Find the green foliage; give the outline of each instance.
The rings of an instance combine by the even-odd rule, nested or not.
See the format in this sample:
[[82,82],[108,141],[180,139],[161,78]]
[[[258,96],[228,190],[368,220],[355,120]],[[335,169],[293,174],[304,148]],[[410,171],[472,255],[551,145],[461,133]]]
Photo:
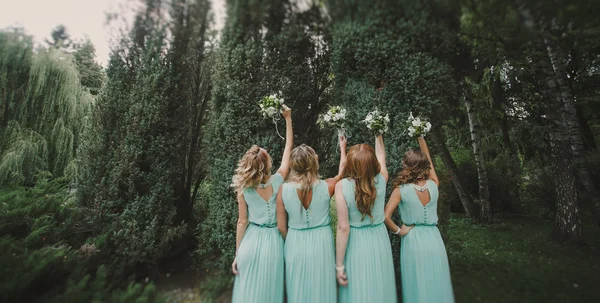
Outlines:
[[0,258],[2,269],[1,293],[0,297],[1,301],[22,302],[150,302],[161,302],[156,294],[156,290],[152,284],[144,285],[137,283],[131,283],[123,290],[115,289],[104,266],[100,266],[94,275],[84,274],[85,262],[76,252],[63,246],[47,246],[37,250],[25,249],[20,242],[10,238],[2,237],[0,243],[2,254]]
[[[80,202],[87,211],[86,219],[93,222],[96,246],[101,250],[111,252],[113,260],[127,269],[154,267],[167,257],[181,253],[175,247],[176,241],[187,247],[192,243],[184,239],[190,226],[195,185],[200,183],[203,169],[199,164],[201,157],[199,141],[203,134],[203,119],[211,94],[211,81],[208,68],[211,58],[211,49],[208,45],[209,6],[207,1],[175,1],[167,6],[157,1],[146,1],[146,8],[137,15],[133,29],[121,42],[111,55],[107,73],[107,82],[99,97],[94,115],[82,125],[84,129],[79,161],[82,167],[73,172],[81,182],[77,192]],[[173,20],[166,23],[160,16],[169,12]]]
[[22,239],[30,247],[38,248],[43,246],[76,239],[73,223],[77,216],[73,209],[73,202],[67,194],[68,179],[60,179],[50,182],[40,179],[37,186],[32,188],[6,188],[0,194],[3,202],[0,206],[0,235]]
[[5,129],[2,138],[4,142],[10,142],[10,144],[5,144],[5,149],[0,160],[0,184],[16,185],[27,184],[34,184],[39,174],[47,171],[47,160],[48,156],[47,143],[43,136],[30,129],[22,129],[17,121],[11,120]]
[[[94,141],[99,145],[86,147],[86,152],[92,153],[84,156],[88,159],[97,154],[97,149],[106,152],[100,160],[100,166],[88,161],[91,166],[86,168],[88,174],[80,196],[84,205],[89,209],[89,220],[94,221],[98,233],[107,233],[112,235],[101,249],[107,249],[116,253],[116,258],[130,265],[142,263],[156,263],[167,254],[173,240],[181,237],[184,225],[175,222],[175,195],[173,191],[173,182],[177,180],[179,158],[172,156],[177,154],[179,144],[176,136],[170,136],[169,124],[172,120],[164,83],[168,70],[165,59],[161,57],[161,50],[164,46],[164,32],[157,32],[149,36],[148,46],[137,67],[132,82],[128,83],[128,91],[122,91],[122,82],[129,80],[118,77],[118,71],[126,68],[123,62],[114,54],[109,69],[109,80],[105,89],[107,94],[102,94],[97,102],[100,112],[96,118],[112,114],[112,106],[118,106],[124,114],[116,125],[105,124],[106,120],[92,121],[88,131],[99,133],[86,136],[113,137],[110,142],[100,139]],[[119,92],[124,95],[112,95]]]
[[132,283],[124,290],[120,283],[128,280],[119,274],[117,265],[106,259],[107,265],[97,266],[101,261],[97,252],[91,251],[91,255],[72,249],[84,243],[89,230],[73,198],[67,191],[69,180],[64,178],[47,182],[42,179],[32,188],[0,188],[0,265],[1,270],[0,289],[0,301],[15,302],[138,302],[155,302],[157,292],[152,285],[144,285]]
[[88,39],[81,44],[76,46],[76,50],[73,55],[76,63],[81,85],[89,90],[92,95],[98,95],[104,84],[105,80],[105,75],[102,68],[95,60],[95,47]]
[[77,70],[70,54],[66,53],[59,49],[39,49],[33,56],[29,37],[19,30],[10,32],[6,31],[0,32],[0,46],[3,50],[0,63],[0,86],[4,97],[0,101],[1,114],[0,127],[0,135],[3,139],[0,143],[0,173],[2,177],[0,181],[4,184],[34,184],[38,173],[48,171],[55,177],[63,177],[65,168],[74,160],[80,132],[80,121],[89,114],[94,101],[91,95],[81,87]]

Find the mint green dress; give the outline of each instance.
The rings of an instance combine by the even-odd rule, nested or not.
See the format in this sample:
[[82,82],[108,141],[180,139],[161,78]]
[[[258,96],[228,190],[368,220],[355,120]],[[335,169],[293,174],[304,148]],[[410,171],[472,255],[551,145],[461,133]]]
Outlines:
[[288,231],[285,243],[285,265],[286,295],[288,303],[335,303],[337,294],[335,264],[334,240],[330,223],[330,199],[328,187],[325,181],[321,180],[313,186],[311,203],[307,210],[303,207],[297,193],[298,184],[290,183],[284,183],[282,190],[282,198],[288,217]]
[[248,208],[248,218],[250,223],[238,248],[237,259],[238,274],[235,278],[232,298],[232,302],[257,303],[281,303],[284,299],[284,241],[277,228],[276,221],[276,198],[280,185],[285,181],[280,174],[274,174],[269,182],[273,189],[273,193],[267,202],[257,193],[255,189],[249,188],[244,189],[243,195]]
[[342,191],[348,207],[350,230],[344,265],[348,281],[347,287],[340,286],[339,293],[339,302],[397,302],[397,296],[391,244],[387,230],[383,223],[385,218],[384,209],[385,205],[386,179],[379,173],[375,178],[375,185],[377,193],[372,212],[373,220],[367,216],[363,219],[361,214],[357,207],[355,197],[355,181],[347,179],[342,179]]
[[402,290],[403,302],[436,303],[443,303],[454,302],[454,298],[448,261],[446,250],[440,233],[436,225],[438,220],[437,209],[439,193],[436,185],[432,180],[428,180],[424,186],[430,191],[430,202],[424,206],[417,195],[415,187],[411,184],[400,185],[401,201],[399,208],[399,213],[404,225],[415,225],[406,236],[401,238],[400,265],[402,281]]

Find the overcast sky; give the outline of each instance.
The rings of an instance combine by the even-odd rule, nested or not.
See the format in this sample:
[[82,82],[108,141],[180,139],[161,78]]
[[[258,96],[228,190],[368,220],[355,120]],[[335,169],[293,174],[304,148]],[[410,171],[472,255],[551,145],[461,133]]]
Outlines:
[[[59,24],[64,24],[72,38],[77,39],[88,37],[96,47],[97,53],[97,61],[105,66],[108,61],[111,38],[115,38],[117,32],[114,24],[106,25],[106,13],[116,13],[131,12],[139,0],[0,0],[0,29],[17,25],[24,27],[29,34],[33,36],[36,41],[40,42],[49,37],[52,29]],[[211,0],[215,17],[215,26],[220,29],[224,21],[225,7],[224,0]]]

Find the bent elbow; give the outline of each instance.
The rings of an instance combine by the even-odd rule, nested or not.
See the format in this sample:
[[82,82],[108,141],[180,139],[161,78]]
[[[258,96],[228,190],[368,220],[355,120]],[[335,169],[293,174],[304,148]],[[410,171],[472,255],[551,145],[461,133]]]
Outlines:
[[339,233],[348,234],[350,229],[350,226],[348,225],[338,225],[337,232]]
[[238,226],[243,227],[247,226],[249,223],[247,219],[238,219],[237,224]]

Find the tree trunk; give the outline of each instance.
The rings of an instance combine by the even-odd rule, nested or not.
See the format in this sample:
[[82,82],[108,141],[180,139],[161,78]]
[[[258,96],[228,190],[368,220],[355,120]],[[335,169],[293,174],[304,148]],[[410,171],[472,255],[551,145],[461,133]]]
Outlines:
[[465,215],[470,218],[472,217],[471,205],[473,205],[472,199],[465,189],[457,167],[452,157],[446,144],[444,135],[440,126],[433,126],[433,133],[437,147],[440,152],[441,157],[447,170],[449,171],[452,182],[454,185],[465,212]]
[[469,94],[464,94],[464,100],[466,107],[470,131],[471,141],[475,158],[478,176],[479,194],[479,202],[481,209],[480,218],[479,218],[482,223],[490,223],[492,219],[491,207],[489,189],[489,185],[484,157],[481,151],[481,144],[478,132],[479,128],[475,111],[474,105]]
[[558,128],[554,128],[550,134],[550,139],[553,175],[557,204],[555,219],[555,225],[552,233],[552,237],[557,240],[562,241],[579,242],[581,239],[581,220],[579,216],[577,191],[572,162],[570,158],[570,142],[563,132]]
[[579,242],[581,239],[581,220],[579,215],[578,202],[578,195],[574,167],[572,157],[572,148],[567,120],[569,114],[564,107],[564,103],[552,70],[548,65],[546,58],[542,58],[540,62],[540,66],[545,77],[544,82],[544,93],[548,102],[546,109],[549,126],[550,152],[553,179],[556,197],[556,204],[555,225],[552,233],[552,237],[561,241]]
[[[556,76],[546,57],[542,56],[538,63],[544,78],[542,85],[546,102],[547,117],[549,124],[550,153],[552,169],[552,176],[554,183],[557,207],[555,225],[552,236],[557,239],[568,241],[577,242],[581,240],[581,220],[579,216],[577,187],[575,185],[575,178],[572,144],[568,120],[570,115],[563,101],[563,96],[559,90]],[[517,1],[519,14],[527,21],[523,23],[537,25],[543,41],[540,42],[540,50],[544,50],[548,55],[551,51],[548,47],[548,31],[543,18],[534,14],[538,10],[536,5],[544,5],[540,2],[534,3],[534,7],[530,7],[531,1]]]
[[543,17],[538,17],[538,23],[543,39],[546,50],[551,63],[562,101],[562,105],[564,112],[564,117],[566,124],[573,157],[573,164],[578,179],[583,186],[588,196],[593,202],[597,220],[597,224],[600,225],[600,197],[597,196],[597,192],[588,169],[583,136],[577,114],[577,111],[573,94],[567,74],[566,67],[564,62],[565,56],[558,43],[553,43],[554,39],[548,29],[549,26]]

